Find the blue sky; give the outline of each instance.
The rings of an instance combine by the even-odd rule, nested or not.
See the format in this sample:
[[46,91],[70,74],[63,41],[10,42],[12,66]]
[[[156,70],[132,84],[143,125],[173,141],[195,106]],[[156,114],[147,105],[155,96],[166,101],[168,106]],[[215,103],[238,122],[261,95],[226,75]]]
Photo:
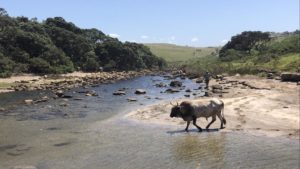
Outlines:
[[275,31],[275,32],[292,31],[299,29],[299,0],[0,0],[0,7],[5,8],[8,12],[10,16],[26,16],[30,18],[37,17],[40,22],[48,17],[61,16],[82,28],[96,28],[101,30],[106,34],[117,37],[123,41],[132,41],[148,43],[172,43],[181,45],[198,46],[216,46],[224,44],[232,36],[246,30]]

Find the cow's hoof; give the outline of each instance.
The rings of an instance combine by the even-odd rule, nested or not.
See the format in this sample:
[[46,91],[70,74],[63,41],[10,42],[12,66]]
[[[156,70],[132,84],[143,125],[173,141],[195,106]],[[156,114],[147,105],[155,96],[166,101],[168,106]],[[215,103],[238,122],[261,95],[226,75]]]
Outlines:
[[199,129],[199,132],[202,132],[202,129]]
[[225,129],[225,127],[220,127],[220,129]]
[[185,132],[189,132],[186,128],[185,131]]

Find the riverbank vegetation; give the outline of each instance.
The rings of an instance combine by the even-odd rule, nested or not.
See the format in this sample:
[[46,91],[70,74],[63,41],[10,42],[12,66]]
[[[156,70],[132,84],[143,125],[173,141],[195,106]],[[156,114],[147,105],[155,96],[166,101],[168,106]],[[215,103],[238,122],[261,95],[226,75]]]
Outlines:
[[38,74],[63,73],[71,72],[78,70],[89,72],[99,71],[100,67],[106,70],[135,70],[157,68],[161,68],[167,65],[165,60],[156,56],[145,45],[129,42],[121,43],[118,39],[107,36],[99,30],[94,28],[90,29],[82,29],[60,17],[49,18],[39,23],[36,18],[28,18],[23,16],[17,17],[10,17],[4,9],[0,7],[0,77],[8,77],[13,73],[34,73]]

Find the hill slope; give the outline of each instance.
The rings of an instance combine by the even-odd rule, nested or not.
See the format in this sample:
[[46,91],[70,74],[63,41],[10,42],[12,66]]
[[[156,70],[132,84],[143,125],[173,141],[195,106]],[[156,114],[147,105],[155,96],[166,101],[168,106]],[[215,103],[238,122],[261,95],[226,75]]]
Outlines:
[[183,62],[187,61],[191,59],[199,58],[213,54],[218,52],[219,48],[215,47],[197,47],[181,46],[172,44],[160,43],[151,43],[147,44],[143,44],[150,48],[151,52],[160,57],[164,58],[168,63],[175,64],[175,63],[179,64]]

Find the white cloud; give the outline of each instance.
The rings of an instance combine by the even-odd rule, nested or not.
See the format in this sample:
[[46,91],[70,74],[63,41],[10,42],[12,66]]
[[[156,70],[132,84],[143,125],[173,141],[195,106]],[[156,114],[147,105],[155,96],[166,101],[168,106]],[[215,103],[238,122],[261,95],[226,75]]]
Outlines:
[[228,41],[229,40],[225,39],[220,42],[222,43],[227,43]]
[[200,40],[196,37],[193,37],[191,40],[191,42],[196,42]]
[[147,39],[150,38],[146,35],[142,35],[141,38],[143,39]]
[[115,33],[112,33],[108,34],[109,36],[115,38],[119,38],[120,36],[120,35]]

